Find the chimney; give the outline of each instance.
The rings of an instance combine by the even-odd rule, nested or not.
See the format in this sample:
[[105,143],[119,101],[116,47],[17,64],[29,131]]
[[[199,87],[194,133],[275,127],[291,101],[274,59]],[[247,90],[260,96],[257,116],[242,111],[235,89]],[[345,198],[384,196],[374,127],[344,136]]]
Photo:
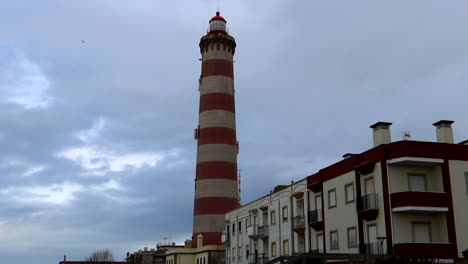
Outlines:
[[454,121],[446,120],[441,120],[433,124],[436,128],[437,142],[442,143],[448,143],[452,144],[454,143],[453,132],[451,125],[452,123],[453,125]]
[[197,237],[197,248],[199,248],[203,247],[203,235],[201,234],[200,233]]
[[357,154],[349,153],[347,153],[342,156],[344,159],[345,159],[353,156]]
[[378,122],[374,124],[369,127],[373,129],[373,139],[374,147],[376,147],[382,144],[387,144],[391,142],[391,136],[389,127],[393,124],[392,123],[384,122]]

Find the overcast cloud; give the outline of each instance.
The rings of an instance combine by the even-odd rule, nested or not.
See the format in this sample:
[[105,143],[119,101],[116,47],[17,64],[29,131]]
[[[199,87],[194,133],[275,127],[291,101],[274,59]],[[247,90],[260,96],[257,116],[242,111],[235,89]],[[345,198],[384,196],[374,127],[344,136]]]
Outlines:
[[[156,0],[4,1],[0,9],[0,255],[4,263],[58,263],[65,253],[69,259],[81,260],[94,249],[110,248],[118,259],[123,259],[126,252],[154,246],[165,237],[180,243],[191,237],[196,148],[193,131],[198,121],[198,79],[200,69],[198,41],[216,10],[216,0],[196,0],[162,1]],[[235,57],[236,102],[238,133],[240,144],[239,167],[242,171],[242,201],[247,202],[267,193],[276,185],[301,179],[339,160],[345,152],[361,152],[371,147],[372,142],[370,125],[378,121],[392,121],[392,140],[401,140],[403,131],[411,131],[412,140],[435,141],[435,129],[431,124],[441,119],[453,119],[456,142],[468,139],[467,99],[468,95],[468,1],[332,1],[287,0],[220,1],[220,10],[238,44]]]

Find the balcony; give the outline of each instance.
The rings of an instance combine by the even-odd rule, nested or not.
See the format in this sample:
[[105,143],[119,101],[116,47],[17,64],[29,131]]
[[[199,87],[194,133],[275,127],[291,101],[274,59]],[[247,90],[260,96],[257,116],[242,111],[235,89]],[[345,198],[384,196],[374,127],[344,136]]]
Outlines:
[[260,254],[249,254],[248,259],[248,263],[251,264],[263,264],[267,262],[268,262],[268,257],[266,257],[264,253]]
[[225,233],[223,233],[221,237],[221,245],[222,243],[225,247],[229,247],[230,246],[230,242],[229,235]]
[[369,255],[380,255],[383,253],[383,249],[381,244],[378,242],[373,242],[371,243],[360,244],[364,246],[363,248],[361,245],[361,253],[363,253]]
[[258,226],[256,225],[252,225],[248,227],[247,228],[247,233],[249,238],[254,239],[258,239]]
[[305,215],[298,215],[293,218],[293,231],[300,233],[303,233],[305,228]]
[[264,240],[268,239],[269,235],[269,229],[268,225],[265,225],[258,227],[258,238],[262,239],[263,240]]
[[314,254],[323,254],[324,252],[324,250],[322,249],[312,249],[314,250],[310,250],[309,253]]
[[456,249],[453,244],[447,243],[398,243],[394,245],[394,251],[397,256],[414,257],[434,258],[443,259],[448,259],[457,258],[457,253]]
[[400,192],[396,193],[391,193],[391,202],[392,212],[447,212],[450,197],[447,193],[425,192]]
[[323,230],[323,226],[322,211],[321,209],[317,209],[308,212],[308,222],[309,224],[314,230],[319,231]]
[[378,212],[378,195],[376,194],[368,194],[358,198],[356,203],[358,215],[359,213],[365,220],[369,221],[374,220],[377,218]]

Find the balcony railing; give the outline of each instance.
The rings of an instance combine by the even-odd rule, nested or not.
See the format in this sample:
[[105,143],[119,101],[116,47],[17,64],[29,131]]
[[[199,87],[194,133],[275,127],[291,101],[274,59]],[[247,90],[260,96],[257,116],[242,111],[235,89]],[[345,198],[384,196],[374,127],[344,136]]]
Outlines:
[[452,259],[457,257],[457,252],[456,248],[453,244],[449,243],[444,243],[440,242],[438,243],[398,243],[394,245],[395,254],[398,256],[419,257],[431,258],[448,259]]
[[378,242],[372,242],[374,243],[369,243],[365,244],[366,254],[371,255],[381,255],[383,253],[383,249],[381,244]]
[[224,233],[223,233],[221,237],[221,243],[225,245],[225,247],[229,247],[230,245],[230,238],[228,234]]
[[448,211],[448,206],[450,197],[447,193],[427,192],[399,192],[397,193],[391,193],[391,204],[393,212],[401,212],[410,211],[409,207],[414,208],[410,210],[412,210],[416,207],[423,208],[424,211],[428,211],[432,210],[438,212]]
[[248,258],[248,263],[251,264],[263,264],[267,262],[268,262],[268,257],[265,256],[261,254],[250,254]]
[[257,239],[258,237],[258,226],[256,225],[252,225],[248,227],[247,228],[247,233],[249,238]]
[[324,250],[322,249],[314,249],[309,251],[311,252],[309,253],[316,254],[320,254],[324,253]]
[[268,225],[265,225],[258,227],[258,237],[262,239],[268,238],[269,236],[269,229]]
[[309,211],[308,216],[309,216],[308,219],[309,224],[313,224],[315,223],[322,222],[322,211],[321,209],[317,209],[315,210]]
[[362,215],[363,218],[368,221],[374,220],[377,218],[378,212],[378,195],[376,194],[368,194],[360,197],[357,200],[356,207],[357,205],[357,212]]
[[360,212],[368,210],[378,209],[378,195],[376,194],[368,194],[360,197],[357,201],[357,211]]
[[308,212],[308,222],[309,224],[314,230],[319,231],[323,230],[324,225],[323,222],[322,213],[322,209],[317,209]]
[[298,215],[293,218],[293,230],[297,230],[304,229],[305,227],[305,215]]

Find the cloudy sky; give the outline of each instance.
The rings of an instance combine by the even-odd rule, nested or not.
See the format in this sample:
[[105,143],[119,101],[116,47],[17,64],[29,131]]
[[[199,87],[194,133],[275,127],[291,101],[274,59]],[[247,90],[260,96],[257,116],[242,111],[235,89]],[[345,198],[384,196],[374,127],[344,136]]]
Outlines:
[[[110,248],[118,259],[124,258],[126,252],[154,246],[165,238],[178,242],[190,237],[193,206],[196,145],[192,131],[197,125],[199,95],[197,81],[200,71],[198,42],[217,7],[217,0],[148,0],[12,1],[2,0],[0,11],[0,254],[2,262],[47,264],[56,263],[66,254],[69,259],[82,259],[94,249]],[[411,131],[412,140],[435,141],[435,129],[431,124],[441,119],[453,119],[456,142],[468,139],[467,99],[468,93],[468,1],[353,1],[265,0],[247,1],[221,0],[220,9],[237,41],[235,69],[237,122],[240,145],[239,166],[242,171],[242,201],[247,202],[266,193],[276,185],[300,179],[339,160],[345,152],[361,152],[371,147],[372,139],[370,125],[378,121],[392,122],[392,140],[401,140],[403,131]]]

